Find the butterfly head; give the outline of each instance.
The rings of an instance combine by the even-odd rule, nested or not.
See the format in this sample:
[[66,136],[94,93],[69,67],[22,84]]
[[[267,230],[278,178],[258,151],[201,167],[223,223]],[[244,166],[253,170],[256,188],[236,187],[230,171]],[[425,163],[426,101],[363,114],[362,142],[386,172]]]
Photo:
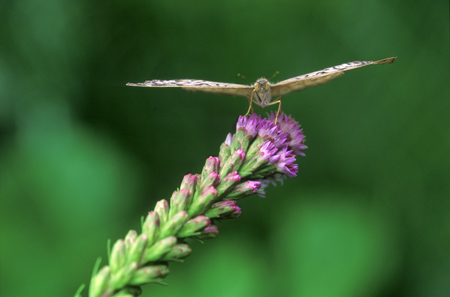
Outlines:
[[272,98],[271,93],[271,87],[270,83],[267,79],[263,78],[261,78],[256,81],[254,88],[253,97],[253,101],[262,108],[270,104]]

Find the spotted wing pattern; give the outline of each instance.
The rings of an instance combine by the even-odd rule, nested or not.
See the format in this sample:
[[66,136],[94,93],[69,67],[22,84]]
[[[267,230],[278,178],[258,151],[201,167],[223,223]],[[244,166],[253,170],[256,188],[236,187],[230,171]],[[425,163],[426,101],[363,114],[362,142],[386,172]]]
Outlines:
[[323,84],[328,82],[339,76],[344,74],[344,70],[345,71],[374,64],[378,64],[393,63],[397,57],[393,57],[375,61],[356,61],[343,64],[328,68],[322,70],[299,76],[279,82],[271,86],[272,96],[275,97],[284,95],[293,92],[300,91],[307,88]]
[[178,87],[182,88],[186,90],[194,91],[198,91],[210,93],[223,94],[237,96],[250,97],[254,88],[253,86],[249,86],[237,84],[233,84],[216,82],[200,80],[184,79],[179,79],[175,80],[156,80],[146,81],[142,83],[127,83],[127,86],[150,87]]

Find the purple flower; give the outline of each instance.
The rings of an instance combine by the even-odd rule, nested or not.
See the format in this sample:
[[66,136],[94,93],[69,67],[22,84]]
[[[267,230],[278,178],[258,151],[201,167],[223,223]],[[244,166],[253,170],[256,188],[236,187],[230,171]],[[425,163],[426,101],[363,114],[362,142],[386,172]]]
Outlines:
[[255,137],[258,131],[258,125],[261,121],[261,117],[259,115],[253,114],[250,117],[240,116],[237,123],[236,128],[237,131],[242,130],[244,130],[246,135],[253,137]]
[[[308,147],[304,144],[305,140],[305,136],[303,134],[303,129],[301,129],[299,124],[295,120],[283,113],[278,117],[277,124],[283,132],[287,134],[287,139],[285,144],[287,144],[290,150],[293,150],[294,154],[303,156],[306,154],[302,151]],[[268,119],[274,123],[276,116],[272,111]]]
[[263,119],[260,123],[259,125],[258,136],[262,138],[264,140],[270,140],[276,147],[280,148],[283,146],[287,139],[287,134],[280,130],[280,128],[271,121],[266,119]]
[[260,160],[264,161],[268,161],[271,164],[277,162],[280,157],[281,156],[277,156],[276,154],[278,150],[275,146],[271,141],[267,140],[261,147],[259,151],[260,156]]
[[298,165],[292,163],[295,162],[295,155],[294,155],[292,150],[288,151],[288,147],[286,146],[277,153],[280,157],[276,163],[275,163],[278,170],[278,171],[287,175],[290,177],[295,177],[298,171]]
[[298,165],[294,164],[297,154],[304,155],[303,151],[306,147],[304,143],[305,138],[298,123],[289,116],[281,114],[278,119],[277,124],[274,123],[276,115],[272,112],[268,119],[263,119],[255,113],[248,117],[240,116],[236,128],[236,134],[228,136],[223,146],[229,146],[233,153],[223,154],[220,175],[222,179],[227,176],[230,172],[237,171],[242,180],[235,185],[225,180],[218,186],[221,197],[229,197],[229,199],[236,200],[248,195],[256,193],[261,196],[265,195],[264,188],[270,183],[281,181],[288,176],[293,177],[297,175],[298,171]]

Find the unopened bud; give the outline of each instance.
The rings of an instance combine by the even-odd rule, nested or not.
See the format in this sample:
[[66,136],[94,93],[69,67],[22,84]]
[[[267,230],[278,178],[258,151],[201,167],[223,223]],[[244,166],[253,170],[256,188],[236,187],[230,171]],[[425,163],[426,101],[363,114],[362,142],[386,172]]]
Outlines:
[[208,216],[201,215],[192,219],[185,223],[182,229],[178,232],[177,237],[181,238],[194,236],[200,234],[199,231],[209,225],[210,225],[211,222]]
[[197,236],[197,238],[202,239],[208,239],[215,238],[218,236],[219,230],[218,232],[218,227],[214,225],[211,225],[202,230],[201,235]]
[[176,244],[177,240],[176,236],[171,236],[158,241],[154,244],[154,245],[148,248],[144,256],[145,263],[146,262],[155,261],[159,260]]
[[158,282],[169,274],[169,268],[165,265],[155,265],[153,266],[149,266],[141,268],[135,272],[135,273],[133,277],[130,281],[131,286],[132,285],[139,286],[145,284],[153,282]]
[[142,233],[143,233],[147,234],[148,238],[148,246],[150,246],[157,240],[159,236],[159,232],[160,222],[158,214],[154,211],[150,211],[143,224],[142,229]]
[[160,238],[164,238],[166,237],[175,235],[183,226],[188,219],[188,214],[184,211],[180,211],[167,221],[161,228],[160,234]]
[[214,203],[218,195],[218,191],[212,186],[205,188],[205,190],[197,197],[196,197],[191,206],[188,212],[190,218],[197,215],[202,214],[209,208],[212,203]]

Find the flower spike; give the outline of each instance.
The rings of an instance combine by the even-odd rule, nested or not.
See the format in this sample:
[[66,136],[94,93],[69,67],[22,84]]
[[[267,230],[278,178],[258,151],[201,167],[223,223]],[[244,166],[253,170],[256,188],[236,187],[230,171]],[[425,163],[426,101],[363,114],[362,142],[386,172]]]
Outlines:
[[191,253],[191,248],[186,240],[190,238],[203,239],[217,238],[219,231],[216,221],[238,218],[242,211],[237,203],[239,199],[255,194],[265,198],[265,188],[270,184],[281,182],[288,177],[295,177],[298,172],[298,166],[295,162],[298,155],[304,156],[305,142],[303,131],[295,120],[283,113],[277,117],[273,112],[266,120],[255,114],[239,117],[234,134],[229,133],[221,146],[218,157],[209,157],[206,161],[201,174],[189,174],[185,176],[179,188],[174,191],[169,202],[164,199],[159,201],[143,222],[141,235],[134,230],[129,231],[124,240],[118,240],[113,246],[108,265],[93,274],[89,288],[91,297],[137,296],[141,293],[140,286],[150,283],[162,283],[162,279],[169,274],[168,262],[173,261],[180,262]]

